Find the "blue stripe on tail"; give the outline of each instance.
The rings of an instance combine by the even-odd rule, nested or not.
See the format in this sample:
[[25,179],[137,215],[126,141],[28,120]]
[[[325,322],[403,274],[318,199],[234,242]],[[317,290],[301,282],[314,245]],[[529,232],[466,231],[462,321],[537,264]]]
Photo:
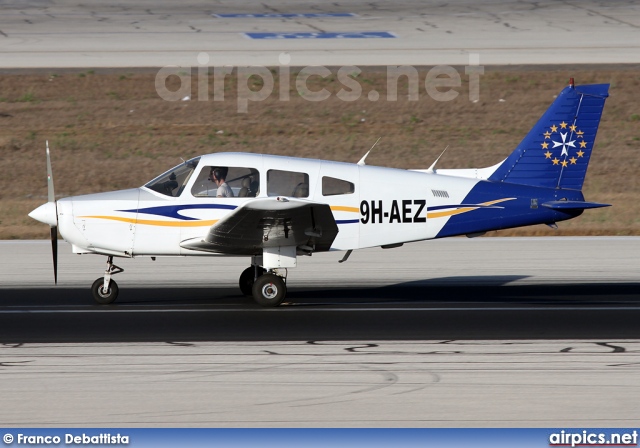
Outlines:
[[581,190],[582,188],[605,102],[608,95],[609,84],[574,86],[566,87],[515,150],[491,176],[488,180],[543,187]]

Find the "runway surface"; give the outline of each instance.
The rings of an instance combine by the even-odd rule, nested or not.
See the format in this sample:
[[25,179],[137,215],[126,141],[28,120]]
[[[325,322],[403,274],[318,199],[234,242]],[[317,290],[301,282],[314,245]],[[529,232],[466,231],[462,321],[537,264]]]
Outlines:
[[326,340],[535,339],[634,338],[640,336],[640,273],[637,268],[640,238],[460,238],[409,244],[393,250],[373,249],[355,252],[345,264],[337,263],[344,253],[327,253],[299,259],[299,267],[289,271],[287,303],[277,309],[263,309],[241,295],[236,281],[248,262],[247,258],[150,258],[116,260],[126,271],[114,277],[122,290],[115,305],[95,306],[88,287],[103,273],[106,257],[89,255],[72,255],[68,244],[60,245],[59,284],[53,287],[49,242],[0,242],[0,335],[3,342],[117,342],[187,340],[191,341]]
[[410,244],[394,250],[371,249],[355,252],[346,264],[337,264],[343,254],[326,254],[305,258],[289,273],[290,303],[278,309],[263,309],[240,296],[234,282],[247,261],[243,259],[167,258],[122,260],[121,299],[112,306],[93,306],[88,287],[103,267],[104,257],[71,255],[67,244],[61,244],[60,284],[53,288],[48,242],[0,242],[0,394],[3,400],[0,419],[6,426],[143,427],[163,426],[248,427],[631,427],[639,421],[640,287],[637,269],[640,238],[458,238]]
[[[478,55],[480,65],[633,63],[640,63],[640,4],[636,1],[584,1],[576,2],[493,0],[436,2],[423,0],[330,2],[278,0],[267,2],[240,2],[229,0],[215,2],[158,0],[152,3],[136,1],[113,3],[39,0],[35,2],[10,2],[0,5],[0,68],[54,68],[198,66],[198,53],[207,52],[210,66],[279,65],[279,53],[288,52],[291,66],[324,65],[468,65],[470,54]],[[362,32],[388,33],[389,38],[352,38]],[[248,39],[247,33],[277,33],[273,39]],[[347,16],[282,16],[283,14],[351,14]],[[316,38],[293,38],[292,33],[309,33]],[[334,39],[326,39],[328,33],[336,33]]]
[[205,342],[114,344],[5,344],[0,347],[0,393],[3,405],[0,414],[3,426],[142,427],[400,427],[543,427],[568,428],[637,426],[639,414],[638,355],[640,348],[638,341],[595,342],[575,341],[475,341],[325,341],[226,343]]
[[640,287],[637,258],[640,238],[460,238],[411,244],[394,250],[373,249],[355,252],[346,264],[337,264],[343,254],[322,254],[303,259],[289,275],[289,304],[277,309],[263,309],[239,295],[235,282],[247,260],[184,258],[121,260],[125,271],[117,277],[122,293],[116,305],[93,306],[88,287],[103,269],[104,257],[71,255],[67,244],[61,244],[59,285],[53,288],[49,242],[0,242],[0,394],[3,398],[0,420],[7,426],[230,426],[237,427],[444,426],[630,427],[639,419]]

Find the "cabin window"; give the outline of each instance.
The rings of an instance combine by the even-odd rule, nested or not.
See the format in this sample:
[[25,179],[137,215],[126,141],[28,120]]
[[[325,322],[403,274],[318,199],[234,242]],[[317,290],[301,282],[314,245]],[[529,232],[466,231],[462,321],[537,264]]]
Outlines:
[[279,170],[269,170],[267,174],[267,196],[274,196],[309,197],[309,178],[308,174],[300,172],[285,171]]
[[260,185],[259,173],[255,168],[245,167],[236,167],[204,166],[198,175],[191,191],[194,197],[217,197],[221,198],[236,197],[256,197],[259,193],[259,183]]
[[199,161],[199,157],[185,162],[164,173],[146,184],[145,187],[162,194],[168,196],[176,197],[180,196],[182,192],[192,175]]
[[331,177],[324,176],[322,179],[322,195],[325,196],[353,194],[355,190],[355,185],[352,183],[344,180]]

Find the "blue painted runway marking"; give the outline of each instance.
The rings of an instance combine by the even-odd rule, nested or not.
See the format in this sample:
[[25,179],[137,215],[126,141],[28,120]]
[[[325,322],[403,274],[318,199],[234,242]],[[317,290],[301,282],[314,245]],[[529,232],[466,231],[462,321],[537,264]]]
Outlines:
[[392,33],[384,31],[377,31],[375,32],[331,32],[327,33],[313,32],[293,32],[289,33],[285,32],[279,33],[270,32],[248,33],[243,33],[248,37],[252,39],[366,39],[373,38],[377,39],[384,38],[396,38],[397,36]]
[[222,18],[329,18],[352,17],[357,17],[357,14],[351,13],[269,13],[257,14],[235,13],[228,14],[212,14],[213,17]]

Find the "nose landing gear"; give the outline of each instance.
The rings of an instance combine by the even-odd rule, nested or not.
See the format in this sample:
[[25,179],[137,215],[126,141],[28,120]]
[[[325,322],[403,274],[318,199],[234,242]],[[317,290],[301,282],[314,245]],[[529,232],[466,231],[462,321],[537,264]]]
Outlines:
[[107,263],[107,268],[103,278],[98,278],[93,284],[91,288],[92,294],[96,302],[101,305],[110,304],[114,302],[118,296],[119,290],[117,283],[111,279],[111,276],[122,272],[125,270],[113,264],[113,256],[108,256]]

